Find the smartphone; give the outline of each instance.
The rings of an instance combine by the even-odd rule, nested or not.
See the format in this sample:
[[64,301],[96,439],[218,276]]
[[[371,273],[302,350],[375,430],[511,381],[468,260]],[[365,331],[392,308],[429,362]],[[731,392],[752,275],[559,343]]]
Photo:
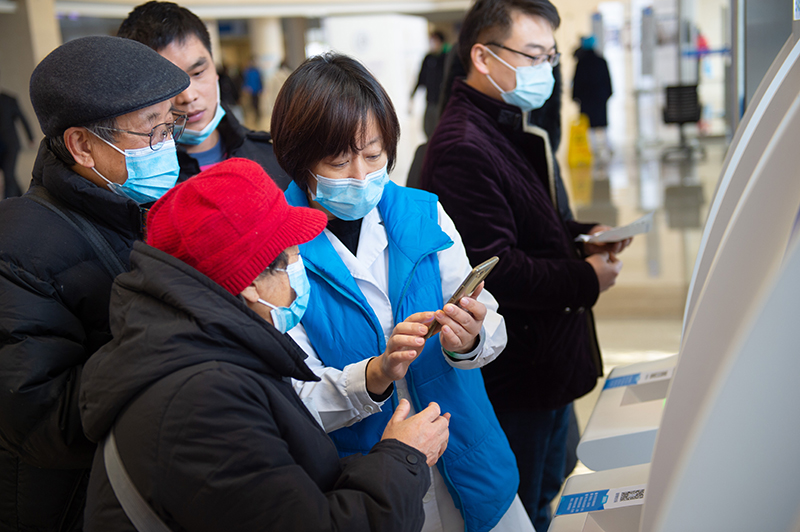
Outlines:
[[[472,270],[454,293],[447,303],[457,305],[460,299],[471,294],[477,287],[488,275],[499,261],[499,257],[495,256],[474,267]],[[428,331],[424,338],[428,339],[440,331],[441,324],[434,319],[430,326]]]

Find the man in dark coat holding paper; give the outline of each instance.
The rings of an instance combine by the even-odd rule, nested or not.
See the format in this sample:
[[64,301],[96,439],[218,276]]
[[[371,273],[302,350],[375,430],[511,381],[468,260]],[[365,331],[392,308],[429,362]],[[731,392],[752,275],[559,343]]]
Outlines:
[[485,283],[496,297],[507,324],[509,340],[505,351],[494,363],[482,369],[489,396],[517,459],[520,475],[520,496],[537,530],[548,530],[550,501],[557,493],[564,475],[568,404],[592,389],[603,370],[591,312],[600,292],[613,285],[622,265],[615,256],[628,242],[605,245],[578,245],[573,241],[579,234],[603,231],[607,227],[564,220],[558,212],[552,171],[553,163],[546,131],[524,123],[524,115],[550,98],[554,84],[552,69],[559,59],[553,34],[560,21],[556,8],[547,0],[478,0],[465,18],[459,40],[459,56],[468,70],[466,80],[454,82],[451,98],[428,147],[422,172],[421,187],[435,193],[461,233],[471,263],[477,264],[496,254],[501,259]]

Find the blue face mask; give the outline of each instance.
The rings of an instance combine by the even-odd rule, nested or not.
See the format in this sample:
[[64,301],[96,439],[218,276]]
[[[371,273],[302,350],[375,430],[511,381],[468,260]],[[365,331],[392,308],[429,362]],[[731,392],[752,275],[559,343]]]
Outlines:
[[110,181],[92,166],[92,170],[100,177],[107,182],[109,189],[119,195],[130,199],[140,204],[156,201],[176,184],[180,171],[175,143],[172,139],[163,142],[159,150],[153,151],[149,146],[137,149],[122,150],[109,142],[101,138],[105,142],[114,149],[125,156],[127,179],[122,185]]
[[487,73],[487,78],[500,93],[503,100],[507,103],[520,108],[524,113],[542,107],[552,93],[555,81],[552,71],[552,66],[548,61],[536,66],[512,67],[488,48],[486,48],[495,58],[516,73],[516,85],[513,90],[507,92],[501,89]]
[[219,82],[217,82],[217,103],[214,116],[211,122],[204,127],[201,131],[196,131],[186,128],[184,130],[178,141],[179,144],[196,146],[205,141],[217,127],[224,116],[225,116],[226,112],[221,105],[220,100]]
[[310,296],[310,286],[301,256],[297,261],[289,265],[284,269],[274,269],[274,271],[282,271],[288,274],[290,287],[294,290],[296,297],[289,307],[278,307],[260,298],[256,301],[271,308],[270,314],[274,327],[282,333],[286,333],[293,328],[299,323],[307,308]]
[[389,178],[387,171],[388,163],[383,168],[366,175],[364,180],[351,178],[343,179],[330,179],[316,174],[317,185],[316,194],[312,193],[312,198],[339,219],[351,221],[361,219],[373,209],[379,202],[382,196],[383,190]]

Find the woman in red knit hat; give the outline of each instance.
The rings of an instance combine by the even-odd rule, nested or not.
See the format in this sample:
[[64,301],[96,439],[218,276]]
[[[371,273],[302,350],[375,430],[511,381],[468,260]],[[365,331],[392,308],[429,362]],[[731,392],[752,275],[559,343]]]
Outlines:
[[297,246],[314,238],[325,228],[326,217],[316,210],[288,206],[281,191],[256,162],[231,158],[171,189],[151,209],[148,219],[148,246],[138,241],[131,254],[131,272],[117,277],[111,296],[111,327],[115,338],[92,357],[83,370],[80,393],[81,415],[87,437],[99,443],[90,480],[84,530],[284,531],[289,530],[405,531],[421,529],[423,519],[422,498],[429,485],[429,466],[435,463],[447,445],[449,415],[441,416],[436,403],[408,419],[409,403],[399,405],[382,438],[366,456],[342,462],[328,436],[291,387],[290,380],[319,381],[304,361],[305,355],[286,333],[302,317],[309,299],[309,285]]

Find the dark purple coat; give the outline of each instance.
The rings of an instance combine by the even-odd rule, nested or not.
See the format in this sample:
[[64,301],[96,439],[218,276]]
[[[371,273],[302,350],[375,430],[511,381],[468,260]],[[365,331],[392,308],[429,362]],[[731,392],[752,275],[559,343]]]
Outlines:
[[594,225],[562,221],[554,205],[552,173],[547,162],[545,136],[522,131],[522,114],[518,108],[486,96],[460,81],[456,81],[450,101],[429,144],[422,171],[421,187],[438,195],[441,203],[453,220],[463,240],[471,263],[477,264],[496,254],[501,260],[486,281],[486,287],[497,299],[508,330],[508,345],[497,360],[482,369],[489,397],[497,411],[558,408],[589,392],[602,372],[591,310],[599,294],[599,283],[593,268],[583,259],[573,239]]

